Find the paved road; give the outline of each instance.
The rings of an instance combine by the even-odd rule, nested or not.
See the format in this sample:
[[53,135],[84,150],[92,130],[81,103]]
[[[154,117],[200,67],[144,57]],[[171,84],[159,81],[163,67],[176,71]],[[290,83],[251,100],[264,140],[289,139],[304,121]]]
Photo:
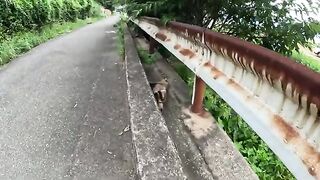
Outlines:
[[125,71],[117,53],[115,29],[112,25],[117,21],[118,17],[113,17],[83,28],[42,45],[0,69],[0,179],[8,178],[13,179],[57,179],[61,178],[72,179],[133,179],[134,170],[130,130],[121,136],[117,135],[129,124],[129,116],[126,89]]

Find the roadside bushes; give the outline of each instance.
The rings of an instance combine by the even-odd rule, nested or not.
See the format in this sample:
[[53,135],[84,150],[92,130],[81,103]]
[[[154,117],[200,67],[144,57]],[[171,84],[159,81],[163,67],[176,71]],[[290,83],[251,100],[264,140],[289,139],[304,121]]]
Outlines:
[[93,21],[97,20],[102,17],[101,10],[101,6],[93,0],[0,0],[0,66],[9,62],[14,58],[36,46],[37,45],[61,34],[82,26]]
[[10,35],[17,32],[22,31],[33,29],[38,29],[43,26],[54,22],[65,21],[74,21],[77,19],[84,19],[88,17],[96,15],[99,11],[97,10],[100,8],[97,3],[92,0],[0,0],[0,36],[4,37],[5,36]]

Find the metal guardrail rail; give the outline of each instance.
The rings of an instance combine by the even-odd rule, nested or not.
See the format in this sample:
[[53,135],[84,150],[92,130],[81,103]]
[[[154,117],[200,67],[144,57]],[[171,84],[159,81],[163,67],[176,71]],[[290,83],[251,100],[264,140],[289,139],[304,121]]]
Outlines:
[[170,22],[165,26],[160,23],[159,19],[147,17],[143,17],[133,22],[166,48],[197,75],[194,91],[192,111],[196,113],[202,113],[202,103],[206,84],[219,94],[250,126],[268,145],[278,156],[297,179],[320,179],[320,75],[301,65],[275,52],[234,37],[227,36],[201,27],[175,22]]

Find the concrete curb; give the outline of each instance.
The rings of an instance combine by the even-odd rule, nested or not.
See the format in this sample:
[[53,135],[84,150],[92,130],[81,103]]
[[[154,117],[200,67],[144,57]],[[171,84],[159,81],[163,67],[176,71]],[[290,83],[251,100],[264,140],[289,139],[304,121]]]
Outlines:
[[[157,60],[156,64],[146,65],[144,64],[145,71],[150,82],[151,80],[158,81],[165,77],[161,77],[162,74],[165,74],[169,81],[168,96],[167,100],[164,105],[163,116],[165,120],[171,136],[173,140],[178,151],[180,157],[182,161],[183,169],[188,179],[200,180],[211,180],[218,179],[211,171],[204,159],[198,148],[192,139],[188,129],[185,126],[183,120],[185,117],[181,110],[190,99],[185,99],[190,96],[188,96],[188,88],[185,88],[186,85],[174,71],[166,71],[172,67],[165,66],[167,67],[161,66],[163,62],[161,60]],[[178,103],[177,99],[181,100]],[[157,67],[164,67],[161,69]]]
[[128,90],[128,98],[130,113],[130,118],[133,143],[136,152],[137,168],[136,166],[138,177],[141,179],[187,179],[183,172],[181,160],[172,140],[164,119],[158,109],[145,74],[130,33],[126,29],[125,34],[125,41],[126,57],[125,61]]

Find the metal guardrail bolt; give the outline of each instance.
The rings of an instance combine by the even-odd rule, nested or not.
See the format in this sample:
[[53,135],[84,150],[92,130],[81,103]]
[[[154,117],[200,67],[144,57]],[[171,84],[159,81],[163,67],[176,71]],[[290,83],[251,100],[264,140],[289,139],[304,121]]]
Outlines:
[[196,76],[194,92],[193,103],[191,107],[191,111],[194,113],[201,115],[204,113],[203,102],[204,97],[205,95],[206,85],[205,83],[200,77]]

